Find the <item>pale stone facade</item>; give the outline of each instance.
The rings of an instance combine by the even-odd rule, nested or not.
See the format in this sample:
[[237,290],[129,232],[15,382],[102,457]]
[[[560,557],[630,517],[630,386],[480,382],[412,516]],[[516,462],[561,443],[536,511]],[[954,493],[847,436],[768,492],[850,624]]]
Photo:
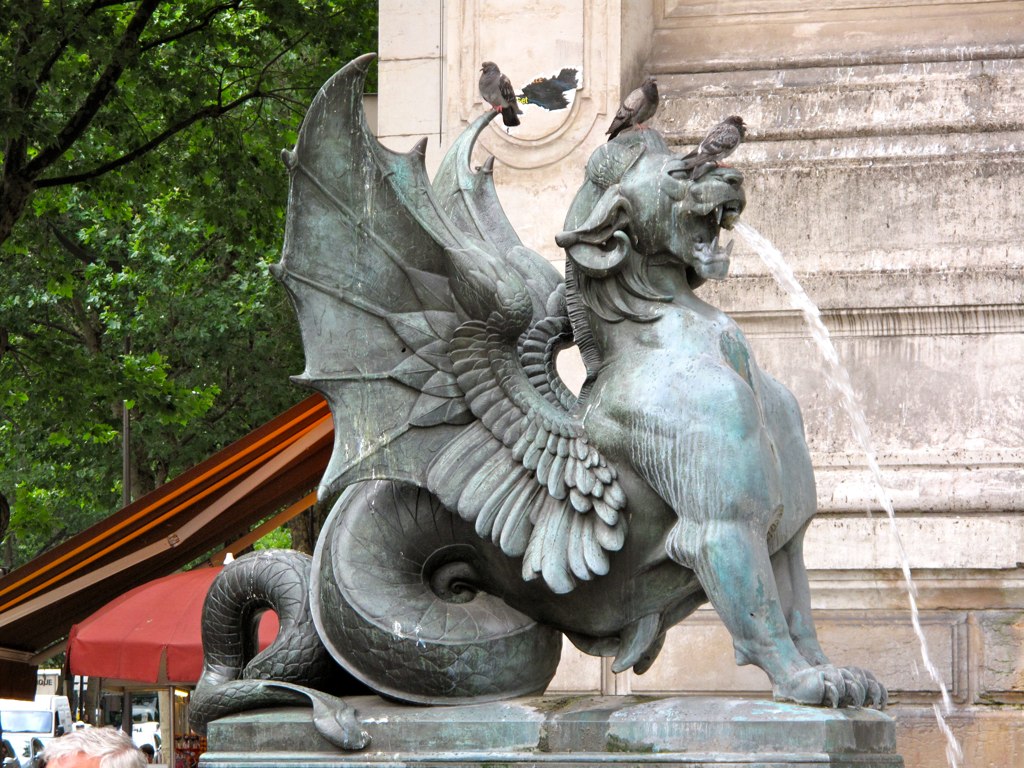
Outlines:
[[[581,68],[583,85],[570,109],[546,114],[532,108],[511,135],[492,122],[481,143],[495,158],[498,195],[524,241],[558,264],[563,257],[553,243],[590,153],[600,142],[620,99],[649,71],[657,76],[663,102],[654,123],[680,149],[694,145],[709,126],[728,114],[743,114],[752,135],[729,161],[746,175],[748,206],[743,218],[778,245],[821,310],[864,406],[918,591],[922,630],[956,708],[949,721],[963,744],[968,768],[1024,766],[1024,265],[1024,3],[933,0],[553,0],[538,2],[381,0],[379,133],[387,145],[404,150],[427,135],[429,166],[484,107],[475,89],[480,61],[494,59],[518,86],[569,65]],[[820,514],[808,538],[808,562],[822,643],[834,658],[872,668],[889,684],[907,768],[933,768],[947,763],[931,707],[939,690],[923,669],[894,537],[848,423],[826,383],[804,324],[751,251],[737,242],[731,279],[702,293],[737,317],[757,351],[761,365],[793,389],[803,407],[818,483]],[[674,628],[661,658],[645,676],[612,675],[607,664],[568,649],[553,688],[560,691],[749,693],[769,690],[760,670],[735,667],[727,633],[709,609]]]

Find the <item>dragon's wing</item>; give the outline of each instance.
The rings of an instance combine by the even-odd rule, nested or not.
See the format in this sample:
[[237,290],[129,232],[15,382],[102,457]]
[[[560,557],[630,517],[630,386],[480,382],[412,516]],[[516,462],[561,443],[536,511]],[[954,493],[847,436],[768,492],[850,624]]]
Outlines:
[[477,121],[444,160],[433,190],[423,164],[424,142],[406,155],[387,151],[370,133],[362,113],[362,82],[372,54],[355,60],[328,81],[312,102],[294,150],[284,153],[292,180],[284,253],[274,272],[288,289],[300,320],[307,366],[299,380],[326,394],[335,420],[335,449],[321,485],[322,497],[362,478],[393,477],[424,485],[510,555],[524,557],[524,578],[542,577],[557,593],[571,590],[575,577],[586,579],[609,570],[606,551],[620,549],[625,536],[624,499],[613,468],[587,442],[581,423],[571,414],[574,400],[554,373],[554,354],[571,339],[560,277],[550,264],[520,243],[498,203],[487,168],[476,174],[468,168],[472,143],[491,115]]
[[[376,141],[366,125],[362,109],[362,85],[372,54],[352,62],[325,83],[308,110],[294,149],[283,154],[291,179],[283,258],[273,271],[289,291],[298,316],[306,357],[306,369],[296,380],[321,391],[330,403],[335,425],[335,447],[319,491],[324,498],[354,481],[375,475],[422,481],[416,472],[433,450],[456,435],[453,425],[467,424],[473,418],[454,379],[447,343],[464,317],[448,286],[446,248],[427,232],[422,219],[434,212],[410,206],[393,181],[400,178],[407,196],[426,198],[430,190],[422,162],[422,144],[406,155],[389,152]],[[412,436],[413,426],[438,426]],[[442,231],[446,223],[437,217],[429,223]]]

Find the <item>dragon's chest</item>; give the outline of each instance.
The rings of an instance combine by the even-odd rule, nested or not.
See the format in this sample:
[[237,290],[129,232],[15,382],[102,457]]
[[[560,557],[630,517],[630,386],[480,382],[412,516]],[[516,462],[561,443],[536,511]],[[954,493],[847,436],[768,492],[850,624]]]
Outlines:
[[746,341],[739,332],[729,329],[722,332],[719,338],[719,347],[723,361],[753,388],[754,384],[752,373],[752,356]]

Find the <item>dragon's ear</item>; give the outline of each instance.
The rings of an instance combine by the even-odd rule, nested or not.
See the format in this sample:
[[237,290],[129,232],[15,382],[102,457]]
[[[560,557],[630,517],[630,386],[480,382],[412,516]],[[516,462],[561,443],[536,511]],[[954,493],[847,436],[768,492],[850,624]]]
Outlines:
[[630,220],[630,206],[628,201],[621,193],[619,185],[614,185],[605,191],[586,220],[577,229],[560,232],[555,239],[557,244],[565,249],[574,263],[587,274],[593,277],[603,277],[618,270],[630,252],[631,246],[628,234],[624,231]]

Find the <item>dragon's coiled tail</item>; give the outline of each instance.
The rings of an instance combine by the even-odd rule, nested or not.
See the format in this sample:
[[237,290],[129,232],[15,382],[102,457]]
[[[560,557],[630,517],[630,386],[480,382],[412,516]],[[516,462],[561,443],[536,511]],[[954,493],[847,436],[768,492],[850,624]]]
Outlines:
[[414,703],[451,704],[509,698],[543,691],[555,673],[560,658],[561,632],[537,623],[501,600],[501,586],[519,582],[518,564],[476,534],[473,528],[424,489],[393,481],[368,481],[351,487],[340,497],[321,534],[314,557],[311,597],[314,619],[322,639],[336,659],[356,677],[386,697]]
[[[309,610],[310,556],[290,550],[266,550],[245,555],[227,565],[213,583],[204,603],[202,621],[204,669],[190,703],[189,716],[191,728],[205,734],[206,725],[214,719],[253,708],[286,705],[310,705],[311,697],[301,686],[333,693],[350,678],[333,660],[319,639]],[[269,609],[277,614],[280,627],[277,637],[267,649],[257,654],[257,633],[260,614]]]

